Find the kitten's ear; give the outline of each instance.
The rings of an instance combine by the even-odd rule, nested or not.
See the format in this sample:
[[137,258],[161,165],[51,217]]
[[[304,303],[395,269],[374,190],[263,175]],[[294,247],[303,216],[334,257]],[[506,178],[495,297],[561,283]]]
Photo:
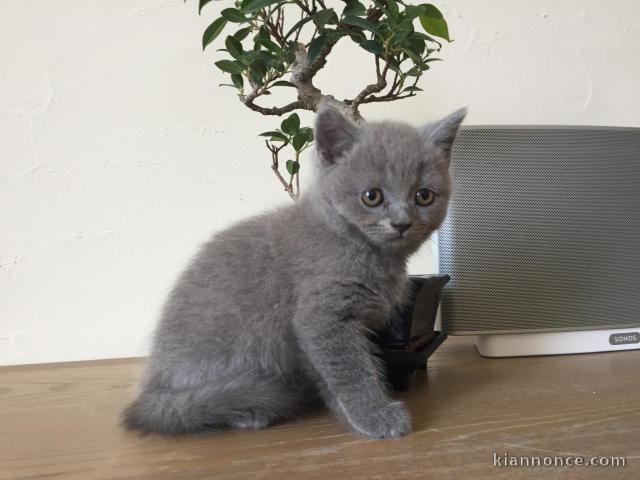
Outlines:
[[438,149],[448,165],[452,146],[460,125],[466,116],[467,108],[461,108],[448,116],[432,124],[429,124],[423,128],[423,133],[430,147]]
[[314,134],[316,145],[316,149],[321,160],[325,164],[333,164],[351,149],[358,140],[358,128],[339,111],[335,108],[330,106],[321,106],[316,118]]

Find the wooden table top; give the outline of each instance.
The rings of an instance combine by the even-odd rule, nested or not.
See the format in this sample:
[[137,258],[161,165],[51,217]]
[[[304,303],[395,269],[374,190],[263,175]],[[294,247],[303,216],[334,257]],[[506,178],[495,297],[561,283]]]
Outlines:
[[[142,437],[122,430],[117,422],[120,411],[133,394],[142,363],[140,358],[0,368],[0,479],[44,478],[49,479],[304,479],[463,478],[478,479],[555,478],[639,479],[640,471],[640,351],[559,356],[494,359],[480,358],[469,338],[449,338],[429,362],[428,371],[416,374],[411,391],[398,396],[406,401],[413,416],[413,433],[403,439],[374,441],[358,438],[326,412],[261,431],[233,431],[205,436],[171,439],[155,436]],[[518,467],[494,466],[494,453],[499,457],[510,456],[543,457],[568,456],[626,457],[626,467]]]

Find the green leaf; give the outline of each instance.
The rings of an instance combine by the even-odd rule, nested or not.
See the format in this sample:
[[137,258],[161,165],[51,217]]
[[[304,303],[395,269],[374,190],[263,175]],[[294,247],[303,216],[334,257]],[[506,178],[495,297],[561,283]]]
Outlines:
[[274,42],[269,38],[263,37],[259,37],[255,39],[255,43],[256,43],[263,46],[269,50],[269,51],[274,52],[280,54],[282,53],[282,49]]
[[240,29],[232,35],[236,38],[241,41],[245,38],[247,37],[251,30],[251,27],[247,27]]
[[232,8],[228,8],[221,11],[221,15],[229,21],[236,23],[240,23],[248,20],[248,18],[243,15],[238,9]]
[[421,32],[413,32],[412,36],[413,35],[414,35],[426,41],[428,41],[440,44],[437,40],[432,37],[425,34]]
[[248,67],[252,62],[256,60],[257,56],[255,52],[253,51],[245,51],[237,60],[246,67]]
[[300,121],[299,117],[295,112],[286,119],[281,123],[281,129],[285,134],[290,135],[294,135],[298,133],[300,126]]
[[269,132],[264,132],[259,135],[265,137],[270,137],[270,140],[275,141],[279,141],[288,142],[288,138],[282,132],[278,131],[267,131]]
[[410,20],[412,20],[425,13],[426,11],[425,7],[422,5],[407,5],[405,9],[406,18]]
[[268,66],[274,66],[278,64],[280,60],[277,56],[270,52],[263,50],[256,52],[257,58],[261,59]]
[[268,39],[270,38],[269,33],[264,25],[258,30],[258,31],[254,37],[253,39],[254,41],[254,49],[259,51],[260,47],[260,41],[264,39]]
[[[342,37],[351,35],[353,31],[349,30],[341,30],[335,29],[337,30],[331,30],[327,32],[327,37],[332,40],[337,40]],[[361,35],[365,35],[359,30],[356,32]]]
[[258,32],[258,36],[260,36],[266,38],[270,38],[270,32],[266,25],[264,24],[260,26]]
[[233,36],[228,36],[225,41],[225,45],[228,52],[231,56],[237,59],[243,54],[243,48],[241,42]]
[[401,70],[399,66],[399,63],[397,59],[392,57],[388,60],[389,64],[389,68],[393,71],[399,74],[402,74]]
[[320,52],[324,47],[327,43],[328,39],[327,35],[322,34],[310,42],[307,53],[307,61],[310,65],[314,61]]
[[249,67],[251,70],[251,72],[261,78],[262,78],[266,75],[267,69],[266,63],[263,60],[257,59],[251,63]]
[[249,73],[249,77],[251,81],[259,87],[263,86],[264,84],[264,77],[260,75],[255,72],[250,71]]
[[294,32],[299,29],[305,24],[313,19],[313,17],[305,17],[300,20],[293,25],[285,35],[285,38],[287,38]]
[[360,46],[364,49],[368,51],[377,55],[381,55],[384,53],[384,49],[383,45],[379,42],[375,40],[365,40],[360,43]]
[[401,50],[413,61],[416,66],[420,68],[421,67],[426,65],[424,63],[418,54],[407,48],[402,48]]
[[415,52],[416,54],[421,55],[424,53],[426,47],[425,45],[425,41],[416,34],[416,32],[412,32],[409,36],[403,43],[403,46],[406,46]]
[[366,11],[365,5],[356,0],[354,1],[350,1],[345,7],[342,12],[343,16],[349,15],[360,16],[365,15]]
[[220,60],[214,64],[220,69],[228,73],[235,74],[241,74],[244,70],[244,66],[240,63],[236,61],[226,60]]
[[211,2],[213,0],[199,0],[199,11],[198,9],[199,15],[201,12],[203,7],[207,4]]
[[249,13],[264,8],[273,4],[282,2],[284,0],[243,0],[240,10],[245,13]]
[[244,82],[243,77],[239,74],[231,74],[231,78],[233,83],[236,87],[236,88],[240,90],[244,87]]
[[227,21],[224,17],[220,17],[211,24],[207,28],[204,33],[202,40],[203,50],[221,33],[227,23]]
[[291,82],[283,80],[280,80],[275,82],[271,85],[276,86],[281,86],[297,88],[296,85]]
[[422,91],[424,90],[420,88],[415,86],[410,86],[403,89],[402,92],[415,92]]
[[299,132],[293,137],[292,141],[292,145],[296,151],[300,151],[303,148],[307,141],[307,137],[305,133],[301,132]]
[[343,17],[342,22],[347,24],[359,27],[377,34],[380,34],[379,31],[374,24],[365,19],[355,16],[350,15]]
[[441,12],[432,4],[422,4],[421,6],[425,8],[425,13],[419,16],[420,23],[426,32],[451,42],[449,36],[448,25]]
[[314,132],[312,128],[308,127],[305,127],[300,129],[300,133],[304,134],[307,142],[312,142],[314,139]]
[[320,28],[324,27],[328,23],[333,19],[337,20],[337,16],[335,12],[332,8],[328,8],[320,11],[313,15],[313,20],[316,25]]
[[357,30],[350,32],[347,34],[351,39],[353,41],[358,44],[359,44],[366,40],[366,37],[363,31],[360,31]]
[[411,31],[410,29],[402,29],[394,34],[392,38],[391,37],[391,42],[393,45],[397,45],[401,43],[410,35]]
[[396,21],[399,17],[399,10],[397,4],[395,0],[390,0],[386,2],[387,12],[388,10],[388,16]]
[[251,50],[247,51],[243,51],[245,52],[239,57],[235,60],[237,60],[245,66],[248,66],[251,62],[255,60],[256,58],[255,52]]
[[299,170],[299,166],[300,166],[298,161],[288,160],[287,160],[286,164],[286,168],[289,174],[291,175],[295,175]]

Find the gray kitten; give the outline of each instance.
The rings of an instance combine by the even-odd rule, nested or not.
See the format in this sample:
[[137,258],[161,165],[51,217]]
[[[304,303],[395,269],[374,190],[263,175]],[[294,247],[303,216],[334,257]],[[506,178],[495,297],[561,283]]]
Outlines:
[[357,432],[369,438],[399,437],[410,432],[410,418],[402,403],[390,398],[369,336],[384,327],[393,308],[404,304],[408,295],[407,260],[443,221],[452,187],[448,171],[451,146],[466,110],[460,110],[436,123],[418,130],[406,124],[389,122],[353,124],[333,108],[326,108],[318,112],[315,129],[319,174],[315,184],[294,204],[241,222],[215,236],[200,249],[174,287],[165,306],[138,398],[123,412],[125,426],[145,432],[176,434],[228,427],[257,429],[300,414],[315,399],[320,399]]

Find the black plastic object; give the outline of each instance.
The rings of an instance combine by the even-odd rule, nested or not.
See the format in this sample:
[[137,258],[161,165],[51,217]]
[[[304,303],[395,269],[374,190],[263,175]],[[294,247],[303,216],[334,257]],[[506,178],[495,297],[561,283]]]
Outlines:
[[380,347],[380,355],[384,363],[388,380],[395,390],[404,391],[409,389],[413,372],[418,369],[426,369],[427,359],[443,342],[447,337],[446,333],[434,330],[437,312],[443,286],[451,279],[448,275],[430,275],[428,276],[411,276],[412,289],[408,304],[394,312],[387,329],[379,334],[377,340]]

